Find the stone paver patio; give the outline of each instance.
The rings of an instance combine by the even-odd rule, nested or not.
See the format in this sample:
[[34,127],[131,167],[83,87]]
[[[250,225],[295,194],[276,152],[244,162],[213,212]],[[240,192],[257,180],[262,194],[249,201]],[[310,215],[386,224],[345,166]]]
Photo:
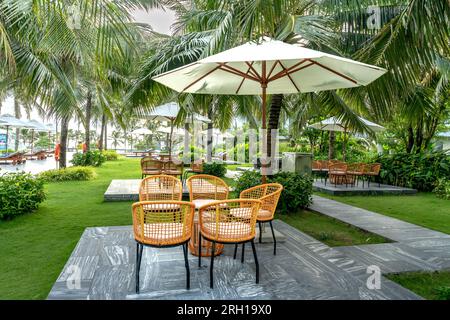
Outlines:
[[[272,253],[273,248],[271,243],[256,244],[261,272],[259,285],[254,283],[254,260],[248,247],[244,264],[232,258],[233,246],[226,246],[225,253],[215,260],[215,289],[209,289],[209,259],[204,257],[201,270],[196,266],[197,258],[190,254],[191,290],[185,290],[185,272],[182,248],[160,249],[145,248],[141,271],[141,295],[134,294],[135,260],[135,244],[130,227],[87,228],[49,294],[48,299],[256,299],[260,300],[269,299],[422,299],[414,293],[385,278],[381,277],[381,288],[377,290],[368,289],[366,282],[369,276],[367,269],[370,265],[379,267],[382,274],[416,271],[442,270],[450,267],[450,235],[445,234],[362,209],[314,195],[313,210],[395,241],[391,243],[353,246],[332,248],[317,240],[278,220],[274,222],[275,227],[284,237],[285,241],[278,244],[278,254],[274,257]],[[76,288],[70,285],[75,271],[80,273],[80,286]]]

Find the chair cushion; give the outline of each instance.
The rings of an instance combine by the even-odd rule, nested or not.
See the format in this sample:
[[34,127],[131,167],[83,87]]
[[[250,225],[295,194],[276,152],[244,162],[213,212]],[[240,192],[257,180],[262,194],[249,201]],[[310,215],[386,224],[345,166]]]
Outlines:
[[195,206],[196,209],[198,209],[203,206],[213,202],[218,201],[219,200],[207,199],[195,199],[197,200],[193,200],[192,202]]
[[271,219],[273,218],[272,213],[270,210],[262,209],[260,209],[257,216],[257,220],[266,220]]
[[161,171],[159,170],[149,170],[151,169],[145,170],[145,168],[142,172],[145,174],[152,175],[157,175],[161,173]]
[[[153,244],[157,245],[162,242],[166,242],[171,240],[175,241],[183,237],[183,223],[150,223],[144,225],[144,238],[146,243]],[[139,226],[136,231],[138,237],[141,237],[141,229]]]
[[[202,232],[206,236],[211,239],[219,239],[227,241],[230,241],[242,239],[247,239],[251,236],[252,230],[250,224],[241,222],[220,222],[218,223],[207,223],[203,224]],[[217,231],[217,236],[215,235]]]

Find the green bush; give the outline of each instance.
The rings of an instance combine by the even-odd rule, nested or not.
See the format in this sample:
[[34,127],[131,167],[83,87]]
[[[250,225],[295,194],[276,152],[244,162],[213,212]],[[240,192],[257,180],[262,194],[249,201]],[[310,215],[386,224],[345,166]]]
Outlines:
[[75,153],[72,158],[71,163],[75,166],[89,166],[98,167],[102,165],[106,160],[106,156],[101,152],[96,150],[97,151],[89,151],[85,153]]
[[437,183],[436,187],[434,190],[434,192],[437,196],[438,197],[443,199],[450,200],[450,179],[439,179]]
[[68,167],[70,168],[57,169],[45,171],[39,174],[39,177],[43,179],[46,182],[50,182],[73,181],[85,181],[93,179],[96,175],[94,170],[90,167]]
[[[278,205],[278,210],[281,212],[286,214],[291,213],[296,213],[301,208],[309,206],[312,202],[313,181],[311,177],[297,173],[289,172],[281,172],[268,177],[267,181],[280,183],[284,187]],[[260,184],[262,180],[259,172],[255,171],[246,171],[238,178],[237,182],[236,193],[239,194],[244,190]]]
[[381,163],[380,179],[382,183],[404,187],[414,188],[423,191],[433,191],[439,178],[450,179],[450,157],[442,152],[429,152],[427,153],[416,153],[412,154],[406,153],[398,153],[391,155],[386,155],[378,156],[374,161]]
[[106,158],[106,161],[114,161],[118,160],[119,155],[118,154],[116,151],[112,150],[103,150],[102,153]]
[[203,172],[204,174],[213,175],[219,177],[224,177],[227,171],[226,166],[226,165],[221,163],[215,162],[211,162],[213,163],[205,163],[203,166]]
[[30,213],[37,209],[40,203],[44,201],[46,197],[44,190],[44,181],[40,178],[27,173],[8,173],[0,176],[0,219],[10,219],[15,216],[27,213]]

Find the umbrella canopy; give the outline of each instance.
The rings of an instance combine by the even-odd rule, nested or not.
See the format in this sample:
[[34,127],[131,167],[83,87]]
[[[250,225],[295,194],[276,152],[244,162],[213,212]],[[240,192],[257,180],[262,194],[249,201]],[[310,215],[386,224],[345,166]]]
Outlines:
[[0,116],[1,127],[2,126],[16,128],[30,128],[30,129],[34,127],[33,125],[25,121],[20,120],[13,116],[8,114],[7,114]]
[[[168,121],[170,122],[175,120],[180,110],[178,103],[171,102],[157,107],[148,115],[144,117],[159,121]],[[211,122],[211,120],[195,112],[193,115],[194,120],[209,123]]]
[[[346,146],[347,142],[346,139],[346,135],[349,131],[351,132],[358,131],[350,128],[343,123],[343,121],[333,117],[324,120],[315,124],[309,125],[309,127],[325,131],[335,131],[344,133],[343,148],[343,160],[346,161]],[[358,117],[361,122],[371,130],[375,132],[380,132],[385,130],[385,128],[379,125],[361,117]]]
[[274,40],[265,37],[261,43],[250,42],[154,77],[153,79],[179,92],[211,94],[256,95],[262,93],[262,84],[266,85],[266,94],[281,94],[310,92],[355,87],[368,84],[384,74],[388,70],[341,57]]
[[[309,125],[309,127],[325,131],[329,131],[348,132],[355,131],[350,128],[345,126],[342,121],[334,117],[332,117],[316,123]],[[385,128],[379,125],[361,117],[358,117],[360,120],[362,122],[370,129],[375,132],[380,132],[385,130]]]
[[[245,44],[153,77],[154,80],[176,91],[205,94],[262,95],[262,129],[266,129],[266,94],[283,94],[312,92],[344,88],[351,88],[368,84],[387,72],[385,69],[329,54],[285,43],[264,37],[260,43],[250,42]],[[263,142],[262,152],[264,158],[267,153],[267,134],[263,133]],[[265,172],[263,172],[263,182],[265,182]],[[262,168],[266,167],[265,163]]]
[[56,127],[55,125],[50,123],[51,124],[47,124],[45,125],[46,127],[48,132],[56,132]]
[[139,128],[141,129],[137,129],[133,131],[132,130],[132,134],[139,135],[149,135],[154,133],[150,130],[146,128]]
[[33,128],[33,125],[32,125],[13,116],[8,114],[7,114],[0,116],[0,126],[2,126],[6,127],[6,147],[5,145],[6,150],[8,150],[9,130],[9,128]]

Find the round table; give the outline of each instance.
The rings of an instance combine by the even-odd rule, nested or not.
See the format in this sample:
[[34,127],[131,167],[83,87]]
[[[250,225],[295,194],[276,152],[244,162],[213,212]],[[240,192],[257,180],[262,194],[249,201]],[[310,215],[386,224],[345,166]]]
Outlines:
[[[199,227],[198,208],[206,204],[215,200],[206,200],[194,200],[193,203],[195,204],[196,210],[194,217],[193,229],[193,233],[191,238],[189,242],[189,250],[194,256],[198,256],[199,242]],[[212,242],[202,238],[201,247],[202,245],[201,256],[204,257],[210,257],[212,249]],[[222,244],[216,243],[215,250],[215,257],[223,253],[224,245]]]

